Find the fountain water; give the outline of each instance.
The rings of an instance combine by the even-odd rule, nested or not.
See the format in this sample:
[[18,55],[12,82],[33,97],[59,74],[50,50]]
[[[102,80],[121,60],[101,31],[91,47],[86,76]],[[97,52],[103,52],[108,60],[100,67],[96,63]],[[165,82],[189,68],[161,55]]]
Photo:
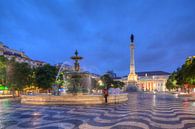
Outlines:
[[[53,87],[54,91],[54,95],[57,92],[62,91],[59,93],[63,94],[70,93],[90,93],[91,90],[93,86],[92,85],[91,80],[92,82],[92,78],[91,76],[88,72],[84,72],[80,70],[80,66],[79,61],[80,60],[84,58],[80,56],[78,56],[78,52],[76,49],[75,54],[75,55],[70,58],[75,61],[74,66],[74,70],[72,69],[68,69],[65,63],[62,64],[59,69],[58,73],[56,77],[56,85]],[[58,90],[60,91],[56,91],[56,89]]]

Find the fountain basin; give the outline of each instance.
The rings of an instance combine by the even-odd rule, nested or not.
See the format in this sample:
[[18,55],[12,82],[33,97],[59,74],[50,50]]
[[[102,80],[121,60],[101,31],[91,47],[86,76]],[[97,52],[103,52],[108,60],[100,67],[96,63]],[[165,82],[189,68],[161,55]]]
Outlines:
[[[47,96],[40,95],[30,96],[26,95],[22,95],[21,98],[21,103],[24,104],[42,105],[50,105],[67,104],[104,104],[105,102],[104,97],[102,95],[98,95],[82,94],[78,94],[76,95],[72,94],[68,94],[66,95],[61,96],[45,95]],[[128,94],[124,93],[123,94],[111,95],[108,96],[108,103],[119,103],[124,102],[128,100]]]

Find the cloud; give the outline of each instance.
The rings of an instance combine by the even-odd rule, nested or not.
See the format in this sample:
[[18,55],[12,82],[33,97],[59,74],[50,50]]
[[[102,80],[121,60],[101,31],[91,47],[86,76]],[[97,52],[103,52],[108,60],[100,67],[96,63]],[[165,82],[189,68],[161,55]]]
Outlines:
[[151,0],[146,2],[141,0],[122,0],[124,1],[118,0],[68,0],[64,1],[58,0],[50,0],[44,1],[30,0],[26,1],[20,0],[15,1],[9,0],[0,0],[0,41],[2,41],[12,48],[20,49],[21,48],[32,58],[46,61],[52,64],[65,61],[71,62],[70,57],[77,48],[80,54],[84,56],[84,60],[80,64],[94,72],[102,73],[108,70],[113,70],[121,75],[129,73],[129,35],[134,32],[135,38],[135,58],[137,71],[152,70],[159,70],[172,71],[178,67],[178,64],[182,64],[186,57],[190,55],[194,55],[195,47],[194,43],[195,39],[195,6],[194,8],[195,2],[193,0],[185,1],[171,0],[173,1],[159,1]]

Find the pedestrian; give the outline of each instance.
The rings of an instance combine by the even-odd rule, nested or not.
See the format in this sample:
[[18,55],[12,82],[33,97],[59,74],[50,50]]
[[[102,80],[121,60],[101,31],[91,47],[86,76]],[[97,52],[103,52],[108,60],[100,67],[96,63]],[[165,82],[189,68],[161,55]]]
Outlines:
[[103,89],[103,94],[105,99],[105,103],[107,103],[108,94],[108,90],[106,89],[107,88]]

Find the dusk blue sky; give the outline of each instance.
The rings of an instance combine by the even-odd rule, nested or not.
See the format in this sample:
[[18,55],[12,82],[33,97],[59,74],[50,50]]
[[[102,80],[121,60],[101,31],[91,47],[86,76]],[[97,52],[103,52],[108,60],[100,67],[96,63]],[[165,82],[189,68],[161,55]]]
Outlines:
[[129,37],[132,32],[135,36],[135,59],[136,71],[146,71],[159,70],[171,72],[184,63],[186,57],[195,55],[195,0],[0,0],[0,41],[11,48],[24,51],[30,58],[47,62],[51,64],[54,64],[65,61],[70,64],[74,63],[69,59],[77,48],[80,54],[85,58],[81,61],[81,65],[86,70],[96,73],[101,74],[109,70],[113,70],[119,75],[127,75],[129,72],[130,51],[129,49],[130,41]]

